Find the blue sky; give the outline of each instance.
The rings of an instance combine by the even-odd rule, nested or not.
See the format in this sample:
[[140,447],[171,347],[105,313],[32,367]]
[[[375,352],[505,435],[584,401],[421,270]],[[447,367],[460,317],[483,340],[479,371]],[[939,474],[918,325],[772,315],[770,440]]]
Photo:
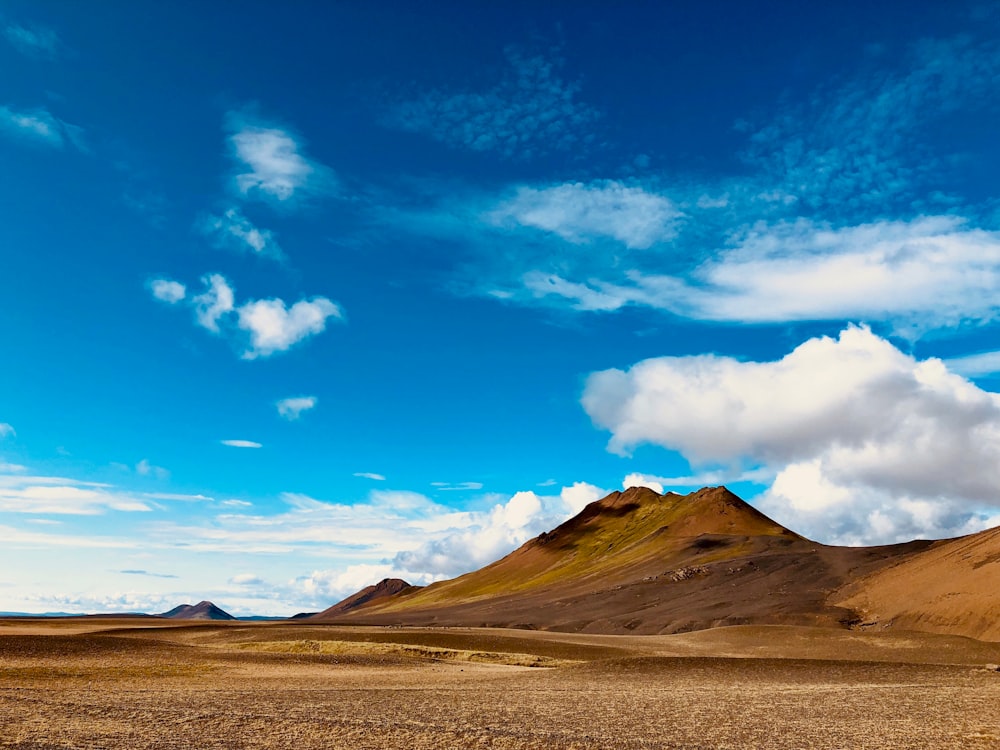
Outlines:
[[637,483],[678,492],[723,482],[786,525],[825,542],[857,544],[957,535],[1000,524],[999,188],[1000,10],[995,4],[697,4],[523,4],[293,3],[286,7],[106,2],[99,5],[7,1],[0,11],[0,611],[158,611],[208,597],[234,613],[285,614],[320,608],[388,574],[424,583],[484,565],[611,490]]

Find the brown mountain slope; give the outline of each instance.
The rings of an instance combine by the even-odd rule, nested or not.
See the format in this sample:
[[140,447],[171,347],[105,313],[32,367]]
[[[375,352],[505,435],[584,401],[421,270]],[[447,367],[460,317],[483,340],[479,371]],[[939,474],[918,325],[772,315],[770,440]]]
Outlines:
[[845,588],[836,601],[842,606],[856,609],[871,627],[907,629],[967,636],[984,640],[1000,640],[1000,527],[963,537],[936,542],[929,549],[872,574]]
[[419,587],[413,586],[402,579],[386,578],[377,584],[368,586],[321,612],[298,619],[311,620],[324,620],[348,613],[371,603],[375,603],[385,598],[417,591]]
[[433,584],[404,598],[390,597],[333,619],[339,622],[386,624],[490,625],[590,632],[668,633],[732,624],[783,624],[842,625],[856,619],[853,610],[827,603],[830,592],[890,561],[924,547],[928,543],[864,549],[827,547],[800,537],[757,511],[723,487],[703,489],[688,495],[659,494],[642,487],[616,492],[592,504],[561,526],[532,540],[499,561],[458,578]]

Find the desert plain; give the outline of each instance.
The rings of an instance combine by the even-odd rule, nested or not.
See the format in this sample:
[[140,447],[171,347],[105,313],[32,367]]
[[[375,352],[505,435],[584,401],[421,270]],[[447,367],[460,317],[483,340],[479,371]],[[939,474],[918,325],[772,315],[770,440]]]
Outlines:
[[0,621],[0,749],[41,750],[60,748],[227,748],[498,748],[1000,748],[1000,644],[956,636],[909,632],[863,632],[794,626],[734,626],[667,635],[600,635],[491,628],[366,627],[278,622],[185,623],[129,618],[8,619]]

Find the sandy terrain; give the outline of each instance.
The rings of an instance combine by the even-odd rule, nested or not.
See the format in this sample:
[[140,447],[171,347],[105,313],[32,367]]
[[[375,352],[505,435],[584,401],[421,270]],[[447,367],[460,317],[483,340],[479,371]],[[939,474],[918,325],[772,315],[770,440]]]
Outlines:
[[671,636],[606,636],[478,629],[382,629],[259,623],[176,625],[105,621],[0,621],[0,748],[467,748],[1000,748],[1000,673],[986,667],[1000,662],[1000,644],[921,634],[876,634],[789,627],[728,628]]

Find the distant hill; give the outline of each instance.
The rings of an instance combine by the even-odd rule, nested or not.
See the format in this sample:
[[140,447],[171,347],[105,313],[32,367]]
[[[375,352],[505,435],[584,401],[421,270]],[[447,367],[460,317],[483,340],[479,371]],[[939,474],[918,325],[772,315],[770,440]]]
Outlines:
[[836,591],[859,578],[929,548],[931,541],[869,548],[830,547],[805,539],[764,515],[722,486],[682,495],[634,487],[596,501],[562,525],[531,540],[507,556],[479,570],[414,591],[403,592],[339,612],[327,610],[322,620],[356,624],[487,625],[602,633],[668,633],[739,624],[773,624],[848,627],[860,617],[852,607],[831,601]]
[[320,620],[329,620],[391,597],[402,596],[416,591],[421,587],[416,587],[401,579],[387,578],[374,585],[370,585],[319,613],[304,615],[296,615],[293,619]]
[[216,621],[235,620],[236,618],[209,601],[202,601],[195,605],[182,604],[158,616],[172,619],[195,620],[211,620]]

